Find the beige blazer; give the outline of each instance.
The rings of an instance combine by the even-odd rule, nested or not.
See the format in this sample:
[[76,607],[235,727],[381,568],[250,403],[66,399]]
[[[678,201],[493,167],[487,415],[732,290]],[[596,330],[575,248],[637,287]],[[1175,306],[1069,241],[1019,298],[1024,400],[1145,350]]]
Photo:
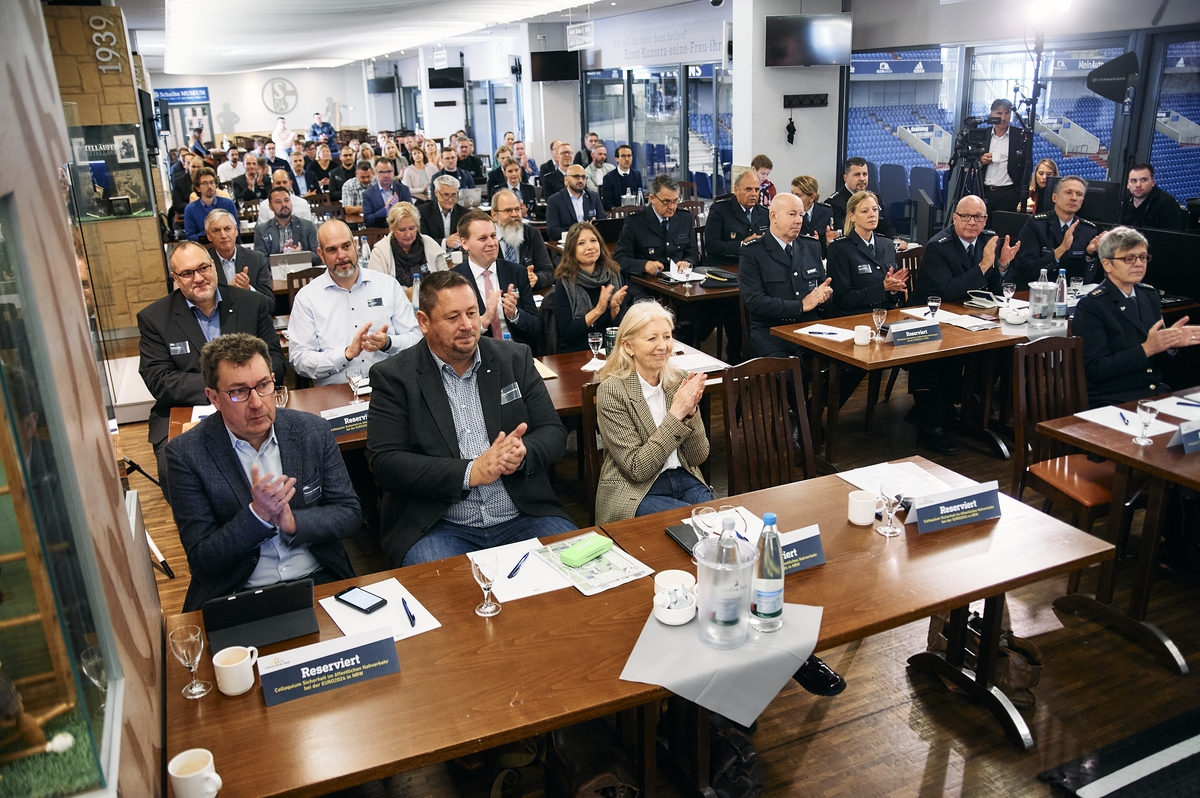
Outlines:
[[[686,421],[679,421],[668,412],[661,426],[656,426],[635,371],[625,379],[609,378],[599,387],[597,399],[598,426],[604,445],[604,460],[597,489],[596,522],[602,524],[634,517],[638,506],[646,496],[672,451],[677,450],[681,465],[703,483],[699,466],[709,455],[709,443],[699,414]],[[679,381],[663,386],[669,412]]]

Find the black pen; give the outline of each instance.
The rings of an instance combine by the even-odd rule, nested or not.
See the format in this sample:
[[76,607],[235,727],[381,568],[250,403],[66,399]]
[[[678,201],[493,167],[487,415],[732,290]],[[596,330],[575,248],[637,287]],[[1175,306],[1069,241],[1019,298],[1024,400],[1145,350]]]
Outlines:
[[1122,412],[1119,411],[1119,415],[1121,419],[1126,426],[1128,426],[1129,422]]
[[514,578],[517,574],[523,564],[529,556],[529,552],[527,551],[518,562],[510,572],[507,577],[509,579]]
[[402,604],[410,622],[410,627],[415,627],[415,617],[409,607],[407,603],[406,598],[402,597]]

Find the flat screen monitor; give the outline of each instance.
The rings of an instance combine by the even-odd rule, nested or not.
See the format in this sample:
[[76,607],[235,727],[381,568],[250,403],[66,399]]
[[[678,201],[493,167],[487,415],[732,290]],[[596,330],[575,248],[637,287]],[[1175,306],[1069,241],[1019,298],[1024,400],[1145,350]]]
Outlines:
[[[1114,182],[1089,180],[1084,200],[1078,215],[1090,221],[1101,223],[1115,223],[1118,217],[1121,195],[1124,188],[1121,184]],[[1038,208],[1053,209],[1052,196],[1058,183],[1064,177],[1048,177],[1043,200]]]
[[835,14],[810,14],[766,17],[766,67],[777,67],[831,65],[844,66],[850,64],[851,53],[852,13]]
[[368,79],[367,84],[368,93],[373,95],[384,94],[391,94],[395,93],[395,79],[393,75],[388,77]]
[[443,69],[428,69],[429,89],[461,89],[465,87],[464,67],[452,67]]
[[1196,253],[1200,248],[1200,236],[1180,232],[1146,228],[1139,231],[1147,238],[1152,261],[1148,266],[1144,280],[1156,288],[1169,294],[1195,299],[1200,298],[1200,274],[1195,267]]
[[579,55],[577,51],[560,50],[554,51],[530,52],[531,78],[532,82],[564,81],[578,80],[580,76]]

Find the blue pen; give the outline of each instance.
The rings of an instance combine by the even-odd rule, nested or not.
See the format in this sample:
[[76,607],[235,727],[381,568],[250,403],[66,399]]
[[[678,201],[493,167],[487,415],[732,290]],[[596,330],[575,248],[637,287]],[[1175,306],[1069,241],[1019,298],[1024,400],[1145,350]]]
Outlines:
[[1126,426],[1128,426],[1129,422],[1122,412],[1119,411],[1119,415],[1121,419]]
[[1177,404],[1181,406],[1194,407],[1200,407],[1200,403],[1197,403],[1180,400],[1177,400]]
[[402,597],[402,604],[408,618],[410,622],[410,627],[415,627],[415,617],[409,607],[407,603],[406,598]]
[[749,540],[739,532],[738,533],[735,529],[735,535],[740,539],[745,542],[749,543]]
[[833,332],[817,331],[807,331],[808,333],[814,335],[822,335],[833,336],[837,334]]
[[510,572],[507,577],[509,579],[514,578],[517,574],[523,564],[529,556],[529,552],[527,551],[518,562]]

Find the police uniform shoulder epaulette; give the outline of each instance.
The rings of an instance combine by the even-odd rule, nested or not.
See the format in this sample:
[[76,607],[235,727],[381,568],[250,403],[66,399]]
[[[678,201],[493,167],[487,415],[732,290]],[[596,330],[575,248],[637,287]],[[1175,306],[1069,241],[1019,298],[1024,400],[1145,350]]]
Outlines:
[[1135,284],[1137,288],[1142,288],[1148,290],[1153,290],[1157,292],[1156,288],[1150,284],[1143,282],[1139,282]]
[[1094,229],[1098,229],[1096,224],[1089,220],[1085,219],[1081,217],[1076,217],[1076,221],[1081,223]]
[[1089,292],[1088,296],[1097,297],[1102,296],[1105,292],[1104,286],[1099,286],[1090,292]]
[[826,202],[819,201],[814,203],[814,206],[819,205],[828,209],[832,210],[832,207]]
[[1035,215],[1034,218],[1040,220],[1044,220],[1050,217],[1050,212],[1045,212],[1041,213]]
[[980,235],[990,235],[994,236],[998,234],[992,229],[985,228]]
[[713,200],[715,201],[711,204],[714,206],[722,204],[727,204],[733,202],[735,198],[731,196],[717,200]]
[[765,236],[761,236],[749,241],[743,239],[741,243],[741,247],[749,247],[759,245],[765,238]]
[[927,243],[945,243],[951,241],[953,237],[952,234],[952,229],[947,229],[940,232],[932,239]]
[[824,204],[828,204],[830,200],[831,200],[839,195],[835,192],[836,193],[832,194],[828,197],[826,199]]

